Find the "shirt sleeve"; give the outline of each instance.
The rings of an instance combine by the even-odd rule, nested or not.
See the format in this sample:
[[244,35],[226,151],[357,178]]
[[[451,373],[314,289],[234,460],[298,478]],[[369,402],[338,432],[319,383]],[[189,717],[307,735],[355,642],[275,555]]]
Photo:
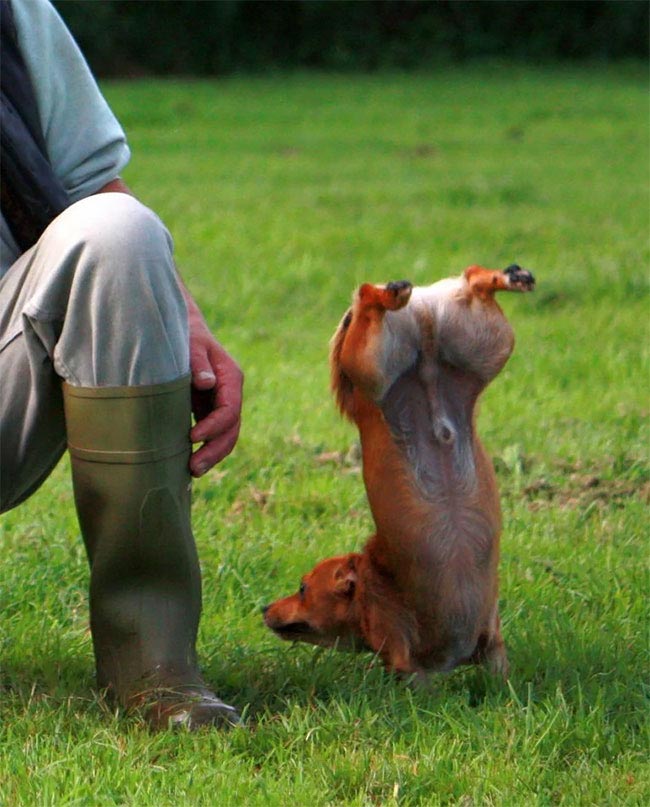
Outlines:
[[129,160],[130,153],[123,130],[107,104],[80,50],[60,17],[48,0],[13,0],[12,4],[20,48],[33,84],[43,131],[52,167],[68,192],[73,202],[92,194],[117,177]]

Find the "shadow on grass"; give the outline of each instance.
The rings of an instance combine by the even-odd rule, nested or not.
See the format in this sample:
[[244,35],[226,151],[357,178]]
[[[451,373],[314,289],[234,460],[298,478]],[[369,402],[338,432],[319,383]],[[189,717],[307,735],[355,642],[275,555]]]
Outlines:
[[553,704],[560,698],[569,710],[578,712],[588,706],[603,705],[616,723],[618,715],[628,721],[631,713],[642,711],[644,698],[642,648],[617,648],[611,642],[595,646],[572,644],[566,636],[554,654],[544,641],[518,648],[513,640],[511,650],[511,673],[508,682],[493,678],[483,668],[463,667],[445,675],[433,674],[425,686],[398,679],[384,670],[379,660],[368,654],[351,654],[300,646],[256,652],[248,648],[231,648],[207,660],[204,671],[208,681],[222,698],[242,709],[253,723],[270,716],[286,718],[297,710],[303,712],[332,708],[350,714],[367,713],[410,731],[414,720],[423,719],[450,706],[471,712],[485,708],[498,711],[513,707],[524,709],[533,704]]
[[[243,645],[223,647],[204,662],[203,669],[206,680],[219,696],[242,711],[249,726],[276,721],[294,723],[331,713],[344,725],[359,719],[382,721],[397,736],[412,733],[414,725],[451,709],[457,714],[466,715],[527,709],[536,705],[551,708],[559,699],[573,713],[601,704],[614,724],[640,723],[644,700],[642,648],[617,648],[612,642],[593,646],[571,642],[568,636],[556,641],[529,639],[523,647],[521,635],[510,643],[511,675],[508,684],[493,678],[481,668],[463,667],[447,675],[432,675],[425,686],[402,680],[386,672],[378,659],[367,653],[353,654],[298,645],[258,650]],[[3,661],[0,671],[0,696],[5,707],[27,711],[37,703],[52,711],[69,709],[98,716],[116,714],[96,690],[92,661],[82,654],[48,651],[39,659]]]
[[414,717],[443,707],[450,699],[471,709],[489,699],[490,703],[506,702],[509,697],[507,686],[501,681],[493,679],[480,668],[464,667],[449,675],[432,675],[426,684],[401,679],[385,671],[379,659],[368,653],[355,654],[298,645],[294,647],[256,651],[246,648],[237,648],[217,654],[207,661],[204,670],[207,679],[221,697],[245,710],[253,722],[270,715],[285,717],[297,710],[308,712],[318,709],[334,708],[348,713],[368,712],[381,719],[392,721]]

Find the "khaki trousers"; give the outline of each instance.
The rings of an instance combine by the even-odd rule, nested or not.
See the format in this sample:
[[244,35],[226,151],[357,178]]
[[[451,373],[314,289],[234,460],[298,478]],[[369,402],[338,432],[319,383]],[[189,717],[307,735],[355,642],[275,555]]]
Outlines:
[[108,193],[89,197],[70,206],[48,227],[36,245],[21,256],[0,280],[0,511],[8,510],[32,494],[56,465],[66,446],[61,384],[63,379],[73,386],[90,387],[151,385],[172,381],[189,373],[189,338],[185,303],[179,287],[173,259],[171,237],[159,219],[141,203],[126,194]]

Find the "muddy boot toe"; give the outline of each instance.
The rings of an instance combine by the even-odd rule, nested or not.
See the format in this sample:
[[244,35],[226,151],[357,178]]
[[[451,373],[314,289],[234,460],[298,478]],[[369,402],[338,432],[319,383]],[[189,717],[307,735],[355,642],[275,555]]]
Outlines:
[[202,687],[167,690],[157,693],[144,710],[145,720],[153,730],[181,729],[192,731],[205,727],[227,728],[244,725],[240,715],[234,707],[224,702],[208,689]]

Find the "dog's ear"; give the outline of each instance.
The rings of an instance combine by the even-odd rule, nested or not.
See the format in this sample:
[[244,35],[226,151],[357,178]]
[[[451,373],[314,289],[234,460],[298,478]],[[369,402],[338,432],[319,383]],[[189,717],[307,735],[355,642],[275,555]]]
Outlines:
[[341,367],[341,353],[346,334],[352,319],[352,309],[349,309],[341,321],[330,343],[330,358],[331,388],[341,414],[352,420],[354,403],[353,394],[353,385],[350,379],[343,371]]
[[347,597],[352,597],[355,591],[357,580],[357,555],[353,553],[345,557],[345,558],[335,572],[335,587],[337,593]]

